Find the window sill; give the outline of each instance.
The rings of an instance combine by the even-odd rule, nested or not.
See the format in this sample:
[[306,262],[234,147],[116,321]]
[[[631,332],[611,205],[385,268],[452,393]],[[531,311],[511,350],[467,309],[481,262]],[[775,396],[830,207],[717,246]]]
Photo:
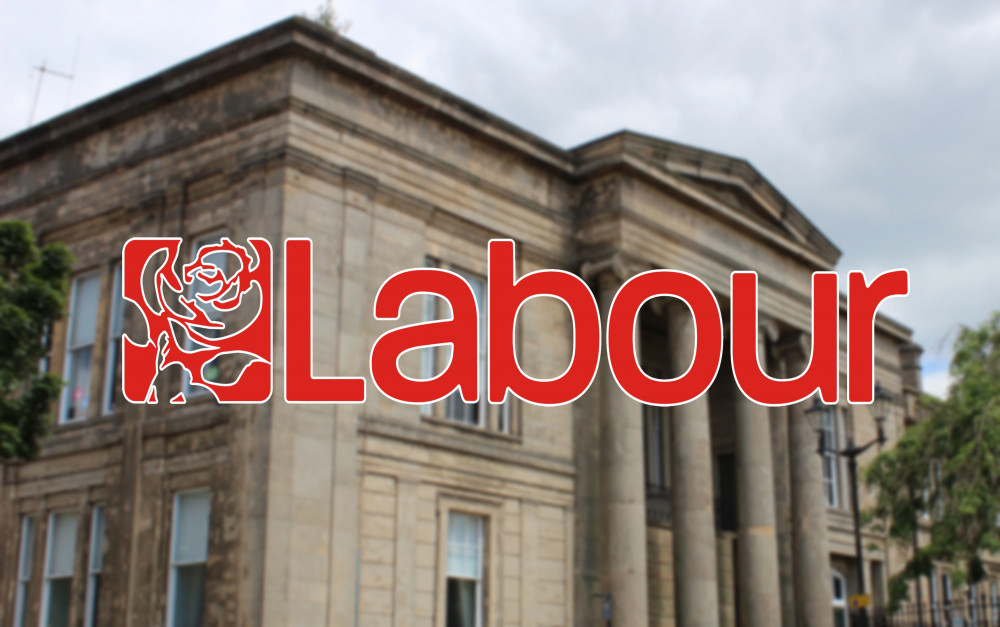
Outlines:
[[49,432],[42,440],[38,459],[42,459],[60,456],[70,453],[99,448],[118,443],[122,440],[123,433],[122,428],[123,413],[119,410],[114,412],[89,419],[84,418],[61,424],[53,424]]
[[115,411],[90,418],[88,417],[58,422],[52,425],[49,436],[54,436],[71,432],[90,426],[106,424],[112,422],[121,415],[121,410],[113,410]]
[[511,443],[521,443],[522,439],[520,435],[489,430],[485,428],[471,425],[447,419],[421,414],[421,421],[436,426],[449,428],[461,433],[472,434]]

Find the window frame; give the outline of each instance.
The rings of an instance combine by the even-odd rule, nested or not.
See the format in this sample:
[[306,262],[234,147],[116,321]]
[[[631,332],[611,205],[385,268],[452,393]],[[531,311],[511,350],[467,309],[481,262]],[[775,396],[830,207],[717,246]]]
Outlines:
[[[196,258],[198,251],[204,246],[221,244],[223,239],[229,237],[227,231],[213,231],[194,238],[188,251],[187,263],[192,263]],[[212,397],[211,391],[203,386],[192,384],[190,375],[185,372],[181,376],[182,380],[181,391],[185,399]],[[195,340],[185,333],[184,350],[190,351],[194,349]],[[194,281],[188,287],[185,297],[194,300],[196,295]],[[223,320],[223,312],[219,312],[219,321]],[[207,317],[215,320],[210,313],[206,312]],[[225,274],[226,268],[220,268]],[[215,307],[209,307],[210,312]]]
[[[517,437],[513,395],[509,393],[502,404],[490,404],[488,397],[488,278],[464,268],[428,257],[425,261],[425,267],[449,271],[459,276],[469,284],[475,294],[474,282],[481,284],[480,297],[476,299],[479,322],[479,381],[480,393],[476,408],[476,422],[472,423],[452,415],[452,404],[457,402],[466,405],[457,391],[438,402],[421,405],[421,417],[427,420],[472,431],[479,431],[507,437]],[[426,346],[421,351],[421,379],[429,379],[438,373],[450,357],[450,348],[443,346]],[[424,293],[422,305],[422,322],[441,319],[445,299],[437,295]]]
[[[831,591],[832,609],[835,619],[834,625],[837,626],[836,617],[839,610],[843,617],[845,626],[850,624],[850,620],[848,608],[847,580],[836,568],[831,568]],[[835,595],[836,585],[839,582],[841,588],[842,594],[839,598]]]
[[[944,505],[943,500],[939,492],[942,484],[942,472],[940,460],[935,459],[931,459],[928,465],[928,472],[925,482],[925,486],[921,492],[924,507],[920,514],[920,519],[927,521],[931,520],[938,521],[943,515],[943,509]],[[929,508],[930,502],[933,497],[934,501],[933,514]]]
[[974,626],[981,624],[979,617],[979,605],[976,596],[976,586],[973,584],[968,584],[967,589],[967,605],[969,614],[970,624]]
[[935,568],[931,573],[929,577],[930,587],[930,600],[932,621],[936,623],[940,618],[939,614],[940,606],[938,596],[938,590],[937,575]]
[[[458,510],[449,510],[448,515],[448,536],[445,540],[447,544],[446,553],[446,585],[445,589],[446,601],[446,615],[448,606],[448,583],[453,579],[473,582],[474,586],[475,605],[474,616],[474,625],[468,627],[482,627],[484,614],[483,607],[485,576],[485,537],[486,519],[478,515],[465,513]],[[450,567],[453,546],[451,536],[452,526],[456,524],[458,517],[463,517],[476,523],[475,531],[477,536],[474,547],[478,553],[477,560],[477,571],[473,577],[452,573]]]
[[[58,579],[68,579],[64,576],[53,576],[50,572],[50,568],[52,553],[53,534],[55,529],[56,516],[71,515],[75,518],[75,529],[72,552],[73,556],[73,571],[69,577],[71,590],[73,581],[76,577],[76,562],[80,515],[78,511],[73,509],[63,509],[50,512],[46,532],[46,544],[43,579],[42,601],[39,622],[40,627],[47,627],[50,610],[51,592],[52,581]],[[72,591],[69,601],[72,607]]]
[[[92,270],[78,274],[72,278],[69,307],[69,314],[66,319],[63,358],[63,378],[67,383],[60,396],[60,402],[58,424],[71,424],[89,419],[91,412],[90,400],[82,416],[68,419],[67,414],[72,404],[71,396],[72,392],[71,367],[74,362],[72,358],[73,353],[90,347],[91,351],[90,362],[90,378],[88,394],[88,399],[95,386],[96,371],[95,364],[97,355],[95,350],[100,340],[98,335],[101,298],[103,282],[100,270]],[[79,286],[82,280],[96,278],[98,291],[94,316],[94,331],[92,341],[86,344],[82,343],[74,344],[74,322],[78,315],[77,306],[79,302]]]
[[122,361],[122,338],[124,326],[124,319],[125,303],[122,293],[123,272],[121,262],[119,261],[113,264],[111,272],[111,291],[109,297],[109,308],[108,331],[105,344],[106,348],[103,390],[102,399],[102,415],[109,415],[115,411],[117,397],[116,390],[120,388],[118,381],[118,368]]
[[499,531],[501,524],[501,503],[457,496],[440,496],[438,502],[437,520],[438,524],[438,561],[434,627],[446,627],[447,595],[448,532],[450,513],[456,513],[478,517],[482,519],[481,535],[482,543],[480,568],[482,575],[478,593],[480,610],[475,627],[497,627],[499,614]]
[[670,440],[671,436],[670,427],[672,423],[666,414],[668,410],[663,407],[652,405],[643,405],[644,447],[645,458],[644,462],[646,486],[647,492],[658,494],[666,493],[670,489],[671,483],[671,459]]
[[820,427],[825,445],[822,457],[822,465],[824,497],[825,503],[828,508],[837,508],[841,507],[840,490],[840,456],[838,452],[840,448],[840,435],[843,431],[843,421],[839,406],[830,406],[820,415]]
[[[90,540],[87,561],[87,574],[84,621],[84,627],[93,627],[97,621],[98,598],[100,587],[100,579],[103,569],[103,558],[106,536],[106,507],[103,503],[93,506],[91,514]],[[95,569],[95,559],[99,556],[100,562]]]
[[990,623],[992,627],[996,627],[1000,622],[1000,606],[997,605],[1000,603],[1000,597],[998,597],[998,585],[996,580],[990,580]]
[[[174,619],[177,585],[176,581],[177,569],[184,566],[205,565],[206,569],[211,547],[212,492],[209,486],[175,491],[172,498],[170,541],[167,564],[168,568],[168,587],[166,600],[165,627],[174,627]],[[183,495],[206,494],[209,500],[205,556],[203,561],[175,561],[175,549],[177,542],[179,504]],[[202,623],[204,618],[204,604],[201,617]]]
[[936,496],[934,512],[933,516],[935,521],[940,521],[944,514],[944,498],[941,493],[943,489],[942,466],[940,460],[932,460],[932,467],[934,474],[934,488]]
[[36,541],[37,527],[35,517],[31,515],[23,515],[21,519],[21,535],[19,541],[19,556],[17,573],[13,623],[14,627],[24,627],[26,623],[27,601],[32,575]]

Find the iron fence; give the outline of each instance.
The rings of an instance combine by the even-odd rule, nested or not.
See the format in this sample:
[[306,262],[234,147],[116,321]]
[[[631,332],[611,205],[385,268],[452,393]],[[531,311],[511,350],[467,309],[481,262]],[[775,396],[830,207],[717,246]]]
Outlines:
[[[945,602],[925,603],[921,605],[909,604],[892,613],[877,609],[871,613],[870,626],[875,627],[1000,627],[1000,600],[984,595],[978,598],[953,599]],[[861,624],[856,620],[852,620],[852,625]]]

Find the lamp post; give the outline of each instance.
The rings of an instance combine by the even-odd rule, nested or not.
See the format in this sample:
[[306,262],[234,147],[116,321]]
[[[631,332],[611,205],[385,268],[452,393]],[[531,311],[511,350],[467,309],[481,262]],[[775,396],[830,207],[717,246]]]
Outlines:
[[[876,381],[872,409],[878,430],[877,438],[863,445],[855,445],[853,430],[848,434],[845,448],[838,450],[833,443],[828,443],[820,421],[823,414],[833,410],[816,397],[811,409],[805,410],[811,422],[818,427],[819,440],[818,453],[822,455],[832,453],[848,460],[849,480],[851,485],[858,588],[860,594],[866,594],[862,541],[860,520],[859,491],[857,472],[857,458],[866,451],[876,444],[880,446],[886,442],[884,427],[892,400],[891,396]],[[860,627],[869,627],[867,608],[862,607],[859,614]]]

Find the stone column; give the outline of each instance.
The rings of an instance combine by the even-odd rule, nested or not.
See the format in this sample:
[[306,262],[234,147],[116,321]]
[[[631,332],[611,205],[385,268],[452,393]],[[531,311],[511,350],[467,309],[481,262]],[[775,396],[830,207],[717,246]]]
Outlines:
[[[773,479],[769,413],[768,408],[749,399],[734,385],[737,480],[738,492],[738,527],[737,556],[740,614],[743,623],[749,625],[781,625],[781,616],[778,559],[775,530],[774,484]],[[759,333],[758,355],[766,355],[763,328]]]
[[[832,606],[832,584],[827,533],[826,505],[824,497],[821,458],[818,452],[818,436],[805,411],[809,407],[811,399],[788,407],[790,446],[795,592],[798,627],[833,627]],[[787,352],[787,374],[795,377],[804,371],[809,352],[803,335],[795,349]]]
[[[672,509],[675,599],[678,627],[717,627],[719,623],[718,584],[716,561],[716,537],[714,509],[712,458],[708,393],[693,401],[671,408]],[[671,376],[678,376],[687,370],[694,356],[695,338],[694,319],[689,309],[682,302],[668,306],[669,343],[671,355]]]
[[[602,489],[605,508],[605,538],[607,545],[605,564],[606,579],[612,600],[612,620],[615,625],[645,625],[649,622],[645,486],[643,458],[642,406],[623,392],[613,378],[607,360],[603,358],[599,373],[601,404],[601,437],[602,441],[601,464]],[[599,302],[602,320],[607,321],[611,303],[622,282],[614,272],[604,272],[599,277]]]
[[[782,627],[794,627],[796,610],[794,588],[792,522],[790,476],[788,452],[789,444],[788,421],[788,407],[770,407],[769,411],[773,477],[776,530]],[[784,365],[783,361],[777,360],[777,369],[774,375],[778,378],[785,378]]]

